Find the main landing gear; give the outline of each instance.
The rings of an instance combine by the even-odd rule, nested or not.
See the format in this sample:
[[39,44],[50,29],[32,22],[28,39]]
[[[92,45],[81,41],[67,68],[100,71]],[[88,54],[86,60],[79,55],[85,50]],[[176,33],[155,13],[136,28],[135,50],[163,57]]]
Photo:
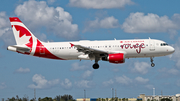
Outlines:
[[99,58],[95,57],[95,65],[94,63],[92,67],[94,68],[92,69],[98,69],[99,67],[99,63],[98,65]]
[[99,64],[98,63],[94,63],[96,64],[93,64],[93,69],[98,69],[99,68]]
[[154,61],[152,56],[151,58],[150,56],[151,62],[151,66],[154,67],[156,65],[152,62]]

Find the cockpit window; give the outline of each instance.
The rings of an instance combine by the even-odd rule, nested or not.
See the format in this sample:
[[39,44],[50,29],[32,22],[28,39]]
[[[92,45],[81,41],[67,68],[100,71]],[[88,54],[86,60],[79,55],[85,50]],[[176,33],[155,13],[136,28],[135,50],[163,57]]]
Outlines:
[[168,46],[168,44],[166,43],[161,43],[161,46]]

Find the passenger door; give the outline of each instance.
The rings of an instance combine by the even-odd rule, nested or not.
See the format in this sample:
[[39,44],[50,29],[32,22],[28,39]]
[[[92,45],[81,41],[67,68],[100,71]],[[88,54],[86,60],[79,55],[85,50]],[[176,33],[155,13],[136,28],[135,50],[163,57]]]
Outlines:
[[45,50],[44,46],[40,46],[39,52],[41,53],[39,54],[45,54]]
[[150,46],[149,45],[150,51],[155,51],[155,41],[150,39],[149,42],[149,44]]

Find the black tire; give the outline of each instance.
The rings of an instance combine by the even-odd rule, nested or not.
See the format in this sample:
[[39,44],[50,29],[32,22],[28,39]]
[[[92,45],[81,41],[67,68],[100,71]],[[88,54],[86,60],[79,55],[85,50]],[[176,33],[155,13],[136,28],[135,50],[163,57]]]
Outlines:
[[151,63],[151,67],[154,67],[156,65],[153,63]]
[[95,63],[92,67],[94,68],[92,69],[98,69],[99,68],[99,64]]

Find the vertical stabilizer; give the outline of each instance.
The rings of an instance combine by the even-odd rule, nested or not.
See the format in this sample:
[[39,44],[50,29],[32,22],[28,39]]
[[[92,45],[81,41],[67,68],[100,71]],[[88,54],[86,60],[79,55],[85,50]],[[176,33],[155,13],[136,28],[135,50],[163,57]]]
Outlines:
[[[37,46],[37,42],[41,42],[40,43],[42,42],[38,40],[30,31],[21,21],[18,17],[10,17],[9,20],[10,18],[11,25],[15,39],[17,45],[16,46],[13,46],[13,50],[13,51],[17,51],[23,53],[21,52],[27,52],[25,51],[24,50],[23,48],[23,51],[22,50],[22,48],[19,49],[19,47],[23,47],[27,50],[28,49],[30,49],[30,51],[27,51],[29,52],[25,54],[35,55],[34,54]],[[12,46],[8,47],[8,49],[11,49],[12,47],[10,47]],[[17,48],[14,49],[14,48],[15,47]],[[18,49],[17,47],[18,45]]]
[[25,45],[29,47],[33,44],[33,40],[37,40],[37,39],[30,31],[20,20],[18,17],[10,17],[9,20],[10,18],[11,25],[14,35],[16,42],[17,45]]

